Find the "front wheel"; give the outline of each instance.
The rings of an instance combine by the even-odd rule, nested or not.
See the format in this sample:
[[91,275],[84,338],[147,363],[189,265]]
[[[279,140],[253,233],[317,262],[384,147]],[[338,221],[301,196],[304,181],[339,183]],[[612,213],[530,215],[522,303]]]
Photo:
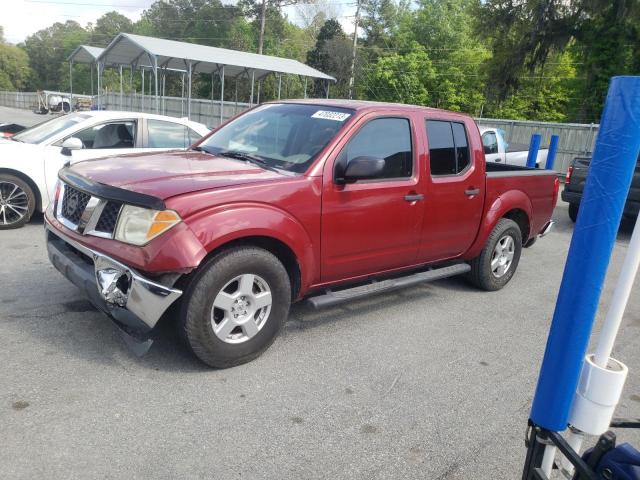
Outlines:
[[33,191],[28,184],[19,178],[12,175],[0,174],[0,230],[19,228],[29,221],[35,209],[36,203],[36,199]]
[[490,235],[480,255],[470,262],[471,268],[469,279],[474,285],[484,290],[493,291],[503,288],[512,278],[517,268],[522,250],[522,236],[518,224],[512,220],[503,218],[497,224]]
[[216,368],[227,368],[253,360],[270,346],[287,318],[291,301],[291,284],[286,270],[280,261],[268,251],[255,247],[241,247],[227,250],[215,256],[204,265],[190,284],[182,301],[181,318],[181,334],[195,355],[206,364]]

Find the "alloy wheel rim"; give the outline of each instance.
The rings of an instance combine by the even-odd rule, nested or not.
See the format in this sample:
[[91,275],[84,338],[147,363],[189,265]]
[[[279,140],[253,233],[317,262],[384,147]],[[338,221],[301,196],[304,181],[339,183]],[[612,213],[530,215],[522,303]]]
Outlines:
[[29,200],[26,192],[19,186],[13,182],[5,181],[0,181],[0,225],[12,225],[22,220],[27,214],[29,207]]
[[269,286],[263,278],[254,274],[243,274],[232,279],[220,290],[214,299],[211,311],[211,325],[216,336],[225,343],[236,344],[245,342],[256,336],[268,320],[272,305],[272,294]]
[[491,270],[494,277],[499,278],[503,277],[510,269],[515,255],[515,242],[512,236],[509,235],[505,235],[498,241],[494,249],[491,260]]

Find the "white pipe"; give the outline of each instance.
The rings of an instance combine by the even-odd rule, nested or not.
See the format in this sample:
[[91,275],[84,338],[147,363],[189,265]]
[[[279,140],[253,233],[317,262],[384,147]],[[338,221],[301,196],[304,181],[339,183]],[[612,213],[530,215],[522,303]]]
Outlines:
[[557,449],[557,447],[553,445],[546,445],[544,453],[541,468],[545,474],[547,478],[550,478],[552,473],[555,456]]
[[610,358],[615,341],[622,319],[640,263],[640,229],[638,220],[636,220],[633,232],[624,261],[622,269],[615,288],[610,307],[608,311],[601,330],[594,357],[594,363],[602,368],[606,368]]
[[[565,439],[574,451],[579,454],[581,449],[584,438],[584,434],[580,431],[571,427],[568,432],[565,436]],[[561,470],[569,476],[567,477],[572,477],[574,472],[574,467],[572,463],[562,454],[560,462],[561,466]]]

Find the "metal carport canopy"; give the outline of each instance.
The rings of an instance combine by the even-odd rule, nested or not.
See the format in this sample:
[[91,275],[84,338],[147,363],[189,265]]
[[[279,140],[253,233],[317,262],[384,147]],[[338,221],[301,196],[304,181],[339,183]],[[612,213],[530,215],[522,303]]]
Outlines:
[[164,67],[184,70],[191,63],[193,73],[219,73],[221,67],[225,66],[224,75],[231,77],[236,76],[248,71],[255,74],[259,78],[271,72],[296,75],[335,81],[335,78],[295,60],[189,43],[143,36],[125,33],[120,33],[98,57],[98,61],[104,65],[129,65],[137,63],[146,54],[156,59],[156,65],[160,68]]
[[104,48],[85,45],[80,45],[70,54],[67,60],[70,62],[79,63],[83,63],[90,64],[96,62],[97,58],[104,52]]

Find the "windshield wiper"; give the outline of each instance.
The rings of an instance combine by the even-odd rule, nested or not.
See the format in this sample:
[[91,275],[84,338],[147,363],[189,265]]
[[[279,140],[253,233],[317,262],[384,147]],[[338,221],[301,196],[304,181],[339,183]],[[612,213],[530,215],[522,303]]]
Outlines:
[[244,152],[228,150],[229,151],[223,151],[218,153],[218,155],[225,156],[231,158],[242,160],[252,163],[256,164],[266,169],[274,171],[281,172],[281,169],[269,164],[266,160],[260,157]]

